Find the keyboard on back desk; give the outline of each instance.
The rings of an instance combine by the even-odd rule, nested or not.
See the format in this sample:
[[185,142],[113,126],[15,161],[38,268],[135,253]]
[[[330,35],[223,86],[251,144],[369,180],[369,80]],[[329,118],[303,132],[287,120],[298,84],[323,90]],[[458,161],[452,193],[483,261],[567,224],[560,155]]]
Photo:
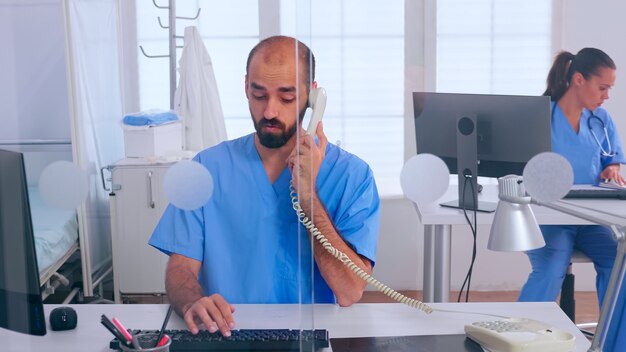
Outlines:
[[607,199],[617,199],[626,200],[626,190],[608,189],[609,188],[593,187],[594,188],[589,187],[589,188],[578,188],[571,189],[568,193],[564,198],[574,198]]
[[[322,329],[310,330],[266,329],[248,330],[231,330],[231,337],[227,338],[223,337],[220,332],[212,333],[205,330],[201,331],[195,336],[188,330],[165,330],[165,334],[173,338],[169,350],[173,352],[180,351],[300,351],[302,342],[302,350],[321,349],[329,346],[329,336],[327,330]],[[153,333],[158,334],[158,330],[131,330],[131,334],[142,333]],[[115,339],[110,342],[110,349],[119,350],[119,341]]]

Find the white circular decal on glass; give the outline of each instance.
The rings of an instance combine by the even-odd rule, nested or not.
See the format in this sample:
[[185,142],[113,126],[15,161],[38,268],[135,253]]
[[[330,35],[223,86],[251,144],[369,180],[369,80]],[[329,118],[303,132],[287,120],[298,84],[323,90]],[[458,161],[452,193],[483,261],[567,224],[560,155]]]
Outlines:
[[167,171],[164,177],[164,191],[166,196],[171,203],[177,207],[186,210],[193,210],[199,208],[208,202],[213,192],[213,183],[212,176],[206,168],[197,162],[188,160],[184,160],[172,165]]

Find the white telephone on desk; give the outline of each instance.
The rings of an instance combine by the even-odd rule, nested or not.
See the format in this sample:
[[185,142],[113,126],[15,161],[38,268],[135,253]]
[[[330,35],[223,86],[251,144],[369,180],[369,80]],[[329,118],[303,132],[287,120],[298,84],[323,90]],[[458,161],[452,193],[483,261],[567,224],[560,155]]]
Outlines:
[[316,130],[318,124],[322,119],[326,105],[327,97],[326,92],[324,88],[318,87],[320,88],[311,88],[309,95],[309,105],[312,110],[312,115],[309,124],[307,128],[307,134],[311,136],[315,136]]
[[523,318],[509,318],[500,320],[476,322],[470,325],[465,325],[466,336],[478,343],[485,349],[492,352],[565,352],[574,351],[575,347],[575,337],[571,334],[565,331],[551,327],[542,322]]

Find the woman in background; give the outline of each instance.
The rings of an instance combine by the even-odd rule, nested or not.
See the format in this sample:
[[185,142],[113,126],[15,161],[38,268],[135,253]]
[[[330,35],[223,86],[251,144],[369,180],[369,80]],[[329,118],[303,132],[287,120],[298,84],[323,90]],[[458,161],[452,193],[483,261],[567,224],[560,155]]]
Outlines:
[[[596,184],[610,178],[622,186],[626,184],[620,173],[620,164],[626,163],[617,131],[610,115],[601,105],[609,97],[608,93],[616,81],[616,65],[606,53],[596,48],[584,48],[575,55],[565,51],[557,54],[547,78],[547,88],[544,95],[551,96],[552,150],[566,158],[573,167],[575,184]],[[558,295],[574,249],[581,251],[593,261],[597,273],[596,284],[598,298],[601,305],[605,295],[616,254],[617,245],[609,228],[597,225],[542,225],[541,229],[546,243],[545,247],[527,252],[532,266],[532,271],[520,294],[519,301],[555,301]],[[605,346],[606,351],[626,350],[626,327],[618,334],[622,320],[626,325],[624,303],[626,292],[621,293]]]

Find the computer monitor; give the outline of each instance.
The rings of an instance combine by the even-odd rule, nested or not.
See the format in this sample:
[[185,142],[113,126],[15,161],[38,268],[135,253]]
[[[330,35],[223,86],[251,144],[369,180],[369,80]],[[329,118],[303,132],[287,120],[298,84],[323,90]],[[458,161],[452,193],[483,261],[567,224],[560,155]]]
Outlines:
[[46,325],[40,291],[40,285],[27,185],[23,156],[21,153],[4,150],[0,150],[0,313],[0,327],[19,332],[34,335],[46,335]]
[[496,203],[477,202],[477,176],[500,177],[510,174],[521,175],[526,164],[536,154],[551,150],[551,132],[550,101],[548,96],[531,96],[414,92],[413,97],[417,152],[433,154],[443,159],[452,174],[458,174],[459,184],[459,200],[441,205],[483,211],[495,211]]

